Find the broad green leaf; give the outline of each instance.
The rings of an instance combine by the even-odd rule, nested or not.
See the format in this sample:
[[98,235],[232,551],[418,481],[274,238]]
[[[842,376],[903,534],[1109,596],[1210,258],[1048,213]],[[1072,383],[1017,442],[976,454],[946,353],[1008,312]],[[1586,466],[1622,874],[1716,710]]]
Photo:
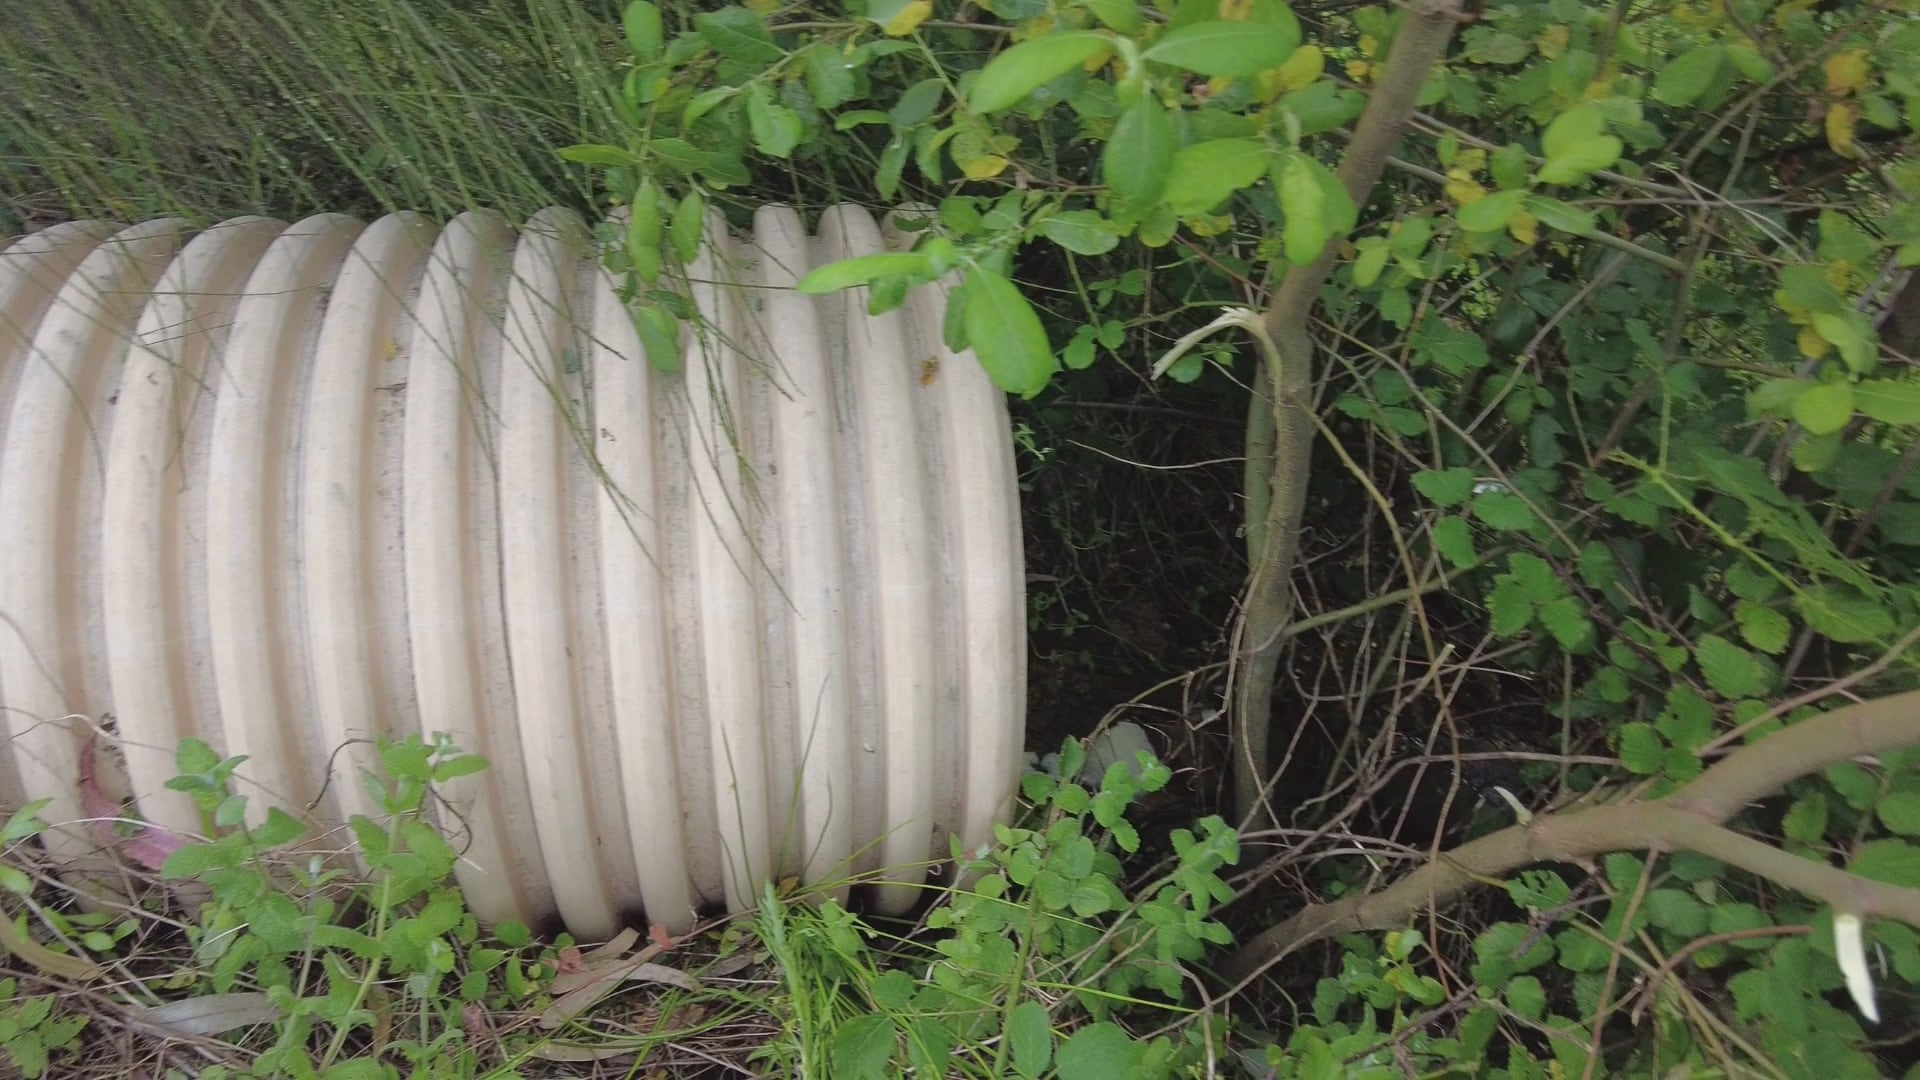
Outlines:
[[878,254],[837,261],[817,268],[805,275],[795,286],[797,291],[809,294],[825,294],[868,283],[885,276],[922,273],[928,269],[928,258],[921,252]]
[[765,67],[779,61],[785,54],[773,41],[771,34],[759,15],[744,7],[730,5],[711,12],[703,12],[694,17],[695,26],[702,40],[724,57],[743,63]]
[[1540,183],[1560,185],[1576,183],[1583,180],[1593,172],[1610,167],[1618,161],[1624,145],[1619,138],[1609,135],[1598,135],[1569,145],[1559,154],[1549,156],[1536,175]]
[[1735,619],[1747,644],[1768,654],[1777,654],[1786,649],[1792,625],[1786,615],[1761,602],[1743,599],[1735,604]]
[[871,0],[867,7],[867,17],[881,26],[884,33],[893,37],[903,37],[913,32],[932,12],[931,0]]
[[1725,56],[1739,72],[1751,81],[1764,84],[1773,78],[1774,70],[1770,62],[1754,49],[1748,46],[1739,44],[1725,45]]
[[[833,110],[854,97],[858,86],[854,67],[841,47],[831,42],[823,41],[808,49],[805,56],[805,78],[809,93],[815,106],[824,110]],[[846,130],[839,125],[845,118],[836,119],[836,130]],[[870,113],[853,115],[881,115]]]
[[1716,44],[1693,49],[1677,57],[1665,65],[1656,77],[1652,90],[1653,97],[1664,104],[1682,106],[1690,104],[1705,94],[1727,61],[1725,50]]
[[1112,40],[1107,34],[1095,31],[1067,31],[1049,34],[1020,43],[995,56],[978,74],[969,93],[968,107],[975,113],[988,113],[1009,107],[1021,101],[1037,88],[1080,67],[1097,55],[1112,47]]
[[1845,383],[1819,383],[1807,385],[1792,401],[1791,412],[1794,420],[1813,435],[1827,435],[1841,430],[1854,415],[1854,398],[1852,386]]
[[1479,558],[1473,544],[1470,525],[1463,517],[1449,516],[1435,523],[1432,530],[1432,541],[1435,549],[1457,569],[1466,569],[1478,564]]
[[643,61],[652,61],[659,58],[664,42],[664,34],[660,9],[648,0],[633,0],[626,7],[623,14],[623,27],[628,44],[636,56]]
[[1865,374],[1873,369],[1877,361],[1877,348],[1871,324],[1858,312],[1849,311],[1843,314],[1821,312],[1813,315],[1811,324],[1820,337],[1835,346],[1839,351],[1848,368],[1855,374]]
[[1369,244],[1363,243],[1352,267],[1352,276],[1355,286],[1362,288],[1371,287],[1381,275],[1391,254],[1391,249],[1384,243],[1373,237],[1375,242]]
[[1522,531],[1532,527],[1535,522],[1535,515],[1525,501],[1510,493],[1495,491],[1486,491],[1475,496],[1472,503],[1472,513],[1488,526],[1500,531]]
[[1920,887],[1920,850],[1900,840],[1884,839],[1865,842],[1848,869],[1854,873],[1867,878],[1907,887]]
[[1144,52],[1145,59],[1170,65],[1210,77],[1240,77],[1251,76],[1282,66],[1301,42],[1298,22],[1287,12],[1285,19],[1267,23],[1208,21],[1182,26],[1167,33]]
[[676,255],[682,263],[689,263],[697,256],[704,226],[705,200],[699,190],[693,190],[680,200],[673,213],[669,228],[669,235]]
[[895,134],[882,151],[875,176],[875,187],[883,198],[890,199],[894,197],[912,145],[904,134]]
[[657,372],[670,375],[680,371],[682,356],[679,341],[679,322],[670,311],[654,303],[640,303],[633,308],[633,322],[646,355],[647,363]]
[[772,93],[764,82],[754,82],[749,86],[746,109],[751,136],[756,148],[762,153],[774,158],[786,158],[798,144],[803,132],[803,125],[799,116],[791,108],[773,101]]
[[594,144],[580,144],[560,148],[554,152],[566,161],[590,165],[633,168],[639,164],[639,160],[631,153],[618,147]]
[[1565,153],[1578,145],[1605,134],[1606,116],[1597,104],[1590,102],[1583,102],[1554,117],[1542,135],[1542,149],[1545,156],[1550,159]]
[[1140,1047],[1117,1025],[1107,1020],[1084,1026],[1065,1041],[1057,1051],[1057,1075],[1060,1080],[1109,1080],[1126,1075],[1140,1058]]
[[1476,477],[1472,470],[1464,467],[1456,467],[1443,470],[1425,470],[1414,473],[1411,478],[1414,488],[1437,506],[1450,507],[1463,503],[1471,496]]
[[1879,602],[1849,587],[1834,585],[1819,585],[1802,590],[1795,598],[1795,606],[1810,628],[1836,642],[1847,644],[1877,642],[1889,636],[1895,631],[1895,619]]
[[1119,239],[1110,225],[1098,212],[1090,210],[1076,210],[1059,213],[1045,219],[1038,226],[1039,233],[1068,251],[1085,256],[1097,256],[1110,251],[1118,245]]
[[1708,910],[1700,900],[1689,892],[1674,888],[1659,888],[1648,891],[1645,901],[1645,908],[1653,925],[1681,937],[1694,938],[1706,932],[1708,921]]
[[1187,216],[1205,213],[1236,192],[1257,182],[1267,170],[1271,153],[1264,141],[1248,138],[1208,140],[1183,148],[1174,155],[1164,197],[1178,214]]
[[1165,109],[1153,95],[1149,94],[1122,113],[1103,152],[1101,173],[1116,202],[1116,213],[1135,219],[1159,202],[1167,185],[1176,143],[1174,126]]
[[1519,209],[1528,193],[1523,189],[1491,193],[1462,207],[1457,212],[1456,217],[1461,227],[1469,232],[1480,233],[1496,232],[1504,229]]
[[1137,0],[1087,0],[1086,6],[1102,24],[1122,34],[1133,34],[1143,26],[1143,20]]
[[946,96],[946,83],[939,79],[926,79],[916,83],[903,92],[887,114],[894,126],[903,129],[915,127],[933,115]]
[[1908,791],[1893,791],[1882,798],[1876,807],[1876,812],[1884,824],[1895,833],[1908,836],[1920,834],[1920,792]]
[[1589,236],[1595,232],[1597,225],[1596,216],[1591,212],[1563,201],[1542,196],[1531,196],[1524,201],[1524,208],[1549,227],[1577,236]]
[[1656,730],[1648,723],[1635,721],[1621,725],[1618,736],[1618,752],[1625,768],[1638,775],[1652,775],[1660,771],[1666,751],[1665,743]]
[[849,1080],[887,1080],[896,1044],[896,1028],[892,1019],[884,1013],[869,1013],[850,1017],[834,1031],[831,1046],[832,1075]]
[[626,242],[626,252],[636,275],[644,282],[650,284],[657,280],[662,267],[660,248],[662,233],[660,210],[661,192],[651,177],[642,181],[630,204]]
[[1030,397],[1045,387],[1057,369],[1057,361],[1037,312],[1012,281],[991,271],[976,266],[965,277],[966,303],[964,322],[967,339],[975,355],[996,386],[1007,392]]
[[1048,1012],[1039,1001],[1027,1000],[1015,1006],[1009,1017],[1006,1032],[1011,1048],[1012,1066],[1019,1076],[1035,1080],[1052,1064],[1053,1040]]
[[1866,379],[1853,386],[1854,408],[1871,419],[1894,425],[1920,425],[1920,383],[1875,379]]
[[1717,635],[1709,634],[1701,638],[1695,650],[1695,661],[1709,686],[1727,699],[1738,699],[1760,696],[1772,683],[1772,673],[1768,666],[1751,652]]

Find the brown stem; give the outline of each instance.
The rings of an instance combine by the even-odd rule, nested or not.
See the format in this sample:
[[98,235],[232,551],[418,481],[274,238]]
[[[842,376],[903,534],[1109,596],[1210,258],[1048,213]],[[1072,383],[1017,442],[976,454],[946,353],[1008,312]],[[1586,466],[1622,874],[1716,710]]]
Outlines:
[[[1310,408],[1315,366],[1308,319],[1337,260],[1331,243],[1311,266],[1288,268],[1272,291],[1263,319],[1266,339],[1273,346],[1266,371],[1274,424],[1249,426],[1248,477],[1258,478],[1254,440],[1273,437],[1264,515],[1249,522],[1248,537],[1259,542],[1249,574],[1241,621],[1235,636],[1236,665],[1231,702],[1236,805],[1247,828],[1257,831],[1273,824],[1261,798],[1270,763],[1271,696],[1285,628],[1292,611],[1291,573],[1296,556],[1314,433]],[[1412,114],[1419,91],[1433,65],[1440,60],[1461,16],[1457,0],[1419,0],[1407,12],[1337,171],[1355,205],[1365,205]],[[1261,505],[1260,496],[1249,493],[1249,507]]]
[[1403,926],[1422,909],[1448,901],[1475,884],[1525,865],[1542,862],[1578,862],[1610,851],[1690,849],[1863,917],[1887,917],[1920,927],[1920,890],[1877,882],[1790,853],[1725,828],[1725,824],[1751,802],[1777,790],[1793,779],[1858,756],[1880,754],[1920,743],[1920,691],[1911,691],[1843,707],[1809,718],[1741,748],[1666,797],[1538,816],[1528,825],[1511,827],[1446,852],[1383,890],[1310,906],[1250,940],[1222,966],[1225,975],[1243,983],[1299,948],[1334,935]]

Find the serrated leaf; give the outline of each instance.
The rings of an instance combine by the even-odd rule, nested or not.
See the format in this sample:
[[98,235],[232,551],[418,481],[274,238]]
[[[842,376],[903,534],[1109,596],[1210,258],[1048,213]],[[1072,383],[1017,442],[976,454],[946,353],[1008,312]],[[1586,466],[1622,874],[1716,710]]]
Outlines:
[[1487,604],[1490,616],[1490,630],[1500,637],[1514,637],[1531,625],[1534,614],[1534,605],[1523,586],[1511,576],[1502,575],[1488,595]]
[[1110,224],[1095,210],[1076,210],[1059,213],[1045,219],[1037,227],[1038,232],[1061,247],[1076,254],[1087,256],[1097,256],[1113,250],[1119,243],[1119,238]]
[[1735,605],[1735,619],[1747,644],[1768,654],[1778,654],[1784,650],[1788,642],[1791,627],[1790,620],[1782,613],[1763,603],[1742,599]]
[[[835,109],[853,97],[858,86],[854,68],[841,48],[834,43],[823,41],[808,49],[805,56],[804,76],[809,93],[815,106],[824,110]],[[885,119],[884,114],[869,110],[849,115]],[[848,130],[843,124],[849,118],[840,116],[835,123],[836,130]]]
[[1013,46],[996,56],[979,72],[968,95],[968,106],[971,111],[982,114],[1004,109],[1020,102],[1034,90],[1056,78],[1078,69],[1088,61],[1111,47],[1111,37],[1098,31],[1066,31],[1048,34]]
[[1816,383],[1808,385],[1792,399],[1790,410],[1795,421],[1813,435],[1827,435],[1841,430],[1854,415],[1854,399],[1852,387],[1845,383]]
[[1900,425],[1920,425],[1920,383],[1866,378],[1853,386],[1854,407],[1869,418],[1885,423]]
[[1537,1020],[1543,1016],[1547,1001],[1546,993],[1538,978],[1528,975],[1521,975],[1510,980],[1503,991],[1503,995],[1509,1007],[1516,1013],[1525,1018]]
[[1755,697],[1764,693],[1771,685],[1772,675],[1768,667],[1754,654],[1718,635],[1708,634],[1701,638],[1695,649],[1695,661],[1709,686],[1725,698],[1736,699]]
[[1678,936],[1691,939],[1707,932],[1708,908],[1697,898],[1684,890],[1669,888],[1657,888],[1646,893],[1645,908],[1653,925]]
[[974,353],[994,384],[1006,392],[1029,396],[1046,387],[1058,365],[1037,312],[1011,280],[977,266],[965,275],[966,305],[964,317],[966,335]]
[[1271,151],[1262,140],[1248,138],[1205,140],[1179,150],[1173,157],[1164,195],[1165,200],[1183,217],[1205,213],[1236,192],[1257,182],[1267,172]]
[[1534,513],[1524,500],[1510,493],[1495,491],[1487,491],[1474,496],[1471,509],[1474,516],[1490,527],[1500,531],[1523,531],[1533,526],[1535,519]]
[[1009,1016],[1006,1031],[1011,1049],[1012,1065],[1018,1075],[1034,1080],[1046,1071],[1052,1060],[1053,1042],[1049,1016],[1045,1007],[1037,1001],[1028,1000],[1016,1005]]
[[1852,872],[1871,879],[1908,887],[1920,887],[1920,850],[1900,840],[1885,839],[1865,842],[1849,868]]
[[1132,220],[1159,202],[1166,188],[1176,145],[1174,126],[1165,109],[1152,94],[1148,94],[1121,114],[1103,152],[1102,175],[1115,200],[1117,213],[1129,215]]
[[623,11],[623,28],[629,46],[637,57],[645,63],[659,58],[664,42],[664,34],[660,9],[648,0],[632,0]]
[[1126,1075],[1140,1057],[1139,1047],[1123,1030],[1109,1020],[1083,1026],[1060,1045],[1056,1056],[1058,1080],[1107,1080]]
[[1637,721],[1621,725],[1618,737],[1618,752],[1625,768],[1638,775],[1652,775],[1660,771],[1666,752],[1666,747],[1663,739],[1652,725]]
[[855,1016],[842,1023],[834,1033],[831,1046],[832,1075],[850,1080],[887,1080],[896,1042],[896,1028],[892,1019],[884,1013],[869,1013]]
[[1811,629],[1838,643],[1853,644],[1879,641],[1891,635],[1896,627],[1893,617],[1881,603],[1849,587],[1833,585],[1819,585],[1802,590],[1795,598],[1795,607]]
[[1682,106],[1690,104],[1705,94],[1726,63],[1726,54],[1721,46],[1710,45],[1696,48],[1682,54],[1666,64],[1655,78],[1651,96],[1667,105]]
[[1443,470],[1424,470],[1414,473],[1411,478],[1411,483],[1416,490],[1437,506],[1452,507],[1463,503],[1471,496],[1476,477],[1473,471],[1464,467],[1454,467]]
[[1432,533],[1433,547],[1457,569],[1464,569],[1477,565],[1479,560],[1473,544],[1470,526],[1463,517],[1451,516],[1434,523]]
[[1284,18],[1268,22],[1208,21],[1180,26],[1164,35],[1143,53],[1146,60],[1167,64],[1210,77],[1249,77],[1284,65],[1300,43],[1300,26],[1292,15],[1281,8]]
[[694,15],[695,27],[701,38],[720,55],[729,59],[762,67],[769,66],[782,58],[784,53],[773,41],[771,34],[760,16],[745,7],[730,6]]

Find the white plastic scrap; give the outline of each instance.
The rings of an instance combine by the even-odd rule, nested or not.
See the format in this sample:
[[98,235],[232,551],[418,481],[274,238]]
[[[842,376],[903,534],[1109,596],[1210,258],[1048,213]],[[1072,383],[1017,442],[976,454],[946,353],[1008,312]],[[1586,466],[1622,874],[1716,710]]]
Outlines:
[[1866,959],[1863,940],[1862,922],[1859,916],[1848,913],[1836,913],[1834,919],[1834,931],[1837,959],[1850,994],[1860,1012],[1869,1022],[1878,1023],[1879,1017],[1871,978]]

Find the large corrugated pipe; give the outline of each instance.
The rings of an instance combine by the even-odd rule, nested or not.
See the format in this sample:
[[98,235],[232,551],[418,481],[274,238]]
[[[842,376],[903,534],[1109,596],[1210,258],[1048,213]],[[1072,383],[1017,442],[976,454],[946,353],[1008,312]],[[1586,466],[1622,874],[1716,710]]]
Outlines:
[[[973,361],[943,348],[937,297],[869,317],[863,291],[816,299],[789,288],[813,266],[906,242],[858,208],[836,208],[811,237],[793,211],[762,209],[745,240],[710,222],[707,249],[685,274],[701,317],[684,331],[681,374],[654,373],[583,221],[567,211],[541,212],[517,235],[497,214],[467,213],[441,229],[418,215],[231,220],[190,238],[183,221],[61,224],[0,250],[0,701],[11,740],[0,760],[0,801],[51,797],[47,820],[79,821],[81,760],[99,736],[142,817],[172,831],[201,827],[187,798],[165,787],[183,736],[249,757],[237,775],[256,815],[277,804],[329,825],[375,809],[356,774],[375,765],[371,736],[445,732],[493,768],[446,785],[435,812],[464,855],[459,879],[485,920],[560,918],[578,934],[599,936],[638,912],[678,928],[703,904],[750,905],[766,882],[795,875],[812,884],[878,873],[882,907],[902,910],[955,833],[974,844],[1008,808],[1015,785],[1024,707],[1024,611],[1016,485],[1004,400]],[[88,834],[71,828],[51,835],[56,854],[78,857]]]

